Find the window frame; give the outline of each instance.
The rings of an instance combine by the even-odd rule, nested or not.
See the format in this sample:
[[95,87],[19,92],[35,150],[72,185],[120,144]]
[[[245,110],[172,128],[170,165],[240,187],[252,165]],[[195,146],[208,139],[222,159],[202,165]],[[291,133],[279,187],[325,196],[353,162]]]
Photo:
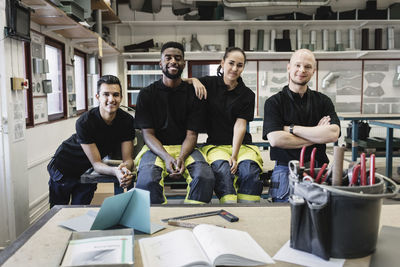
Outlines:
[[26,99],[28,116],[25,120],[27,128],[28,126],[30,127],[34,126],[33,111],[33,103],[32,82],[32,67],[31,60],[32,62],[31,50],[31,46],[30,42],[24,42],[25,67],[25,74],[27,80],[28,78],[29,87],[26,91]]
[[62,99],[63,107],[63,112],[55,114],[49,115],[48,116],[48,122],[51,122],[56,120],[63,119],[67,118],[67,101],[66,82],[66,78],[65,57],[65,46],[63,43],[56,40],[47,36],[45,36],[45,43],[43,44],[48,45],[54,47],[61,50],[61,64],[62,82],[61,80],[62,88],[62,95],[63,101]]
[[[74,49],[74,57],[75,55],[83,58],[84,66],[84,96],[85,108],[80,110],[77,109],[76,112],[78,116],[88,110],[88,93],[87,70],[87,54],[75,48]],[[75,76],[74,83],[76,82],[76,78]],[[75,88],[75,95],[76,93],[76,86]],[[75,69],[75,64],[74,66],[74,71]]]

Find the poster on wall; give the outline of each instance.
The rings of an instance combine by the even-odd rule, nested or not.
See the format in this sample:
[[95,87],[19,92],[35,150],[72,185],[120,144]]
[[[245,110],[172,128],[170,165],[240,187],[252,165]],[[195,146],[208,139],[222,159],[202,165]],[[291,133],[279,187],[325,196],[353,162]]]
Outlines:
[[246,66],[241,76],[245,85],[253,91],[255,95],[255,106],[254,115],[258,117],[257,106],[257,62],[253,61],[248,61],[250,62],[247,62]]
[[67,93],[73,93],[75,92],[74,85],[74,66],[72,65],[66,64],[65,69],[66,67],[66,81]]
[[13,142],[17,142],[23,140],[24,140],[25,136],[24,134],[25,128],[25,114],[24,105],[21,101],[17,101],[15,96],[14,98],[13,109],[13,127],[12,140]]
[[71,117],[76,115],[76,98],[75,87],[74,66],[69,64],[66,64],[66,80],[68,108],[68,117]]
[[34,124],[45,122],[48,120],[47,111],[47,98],[45,97],[37,97],[33,98],[33,108],[34,120]]
[[336,112],[353,113],[359,113],[361,109],[362,68],[362,60],[320,60],[318,63],[318,90],[330,97],[335,106]]
[[364,65],[364,72],[363,109],[363,113],[368,114],[393,114],[400,113],[400,60],[365,60]]
[[45,51],[44,36],[31,31],[31,52],[32,60],[31,64],[32,68],[32,92],[33,96],[44,96],[45,94],[43,90],[42,81],[47,78],[45,74],[48,62],[45,58]]

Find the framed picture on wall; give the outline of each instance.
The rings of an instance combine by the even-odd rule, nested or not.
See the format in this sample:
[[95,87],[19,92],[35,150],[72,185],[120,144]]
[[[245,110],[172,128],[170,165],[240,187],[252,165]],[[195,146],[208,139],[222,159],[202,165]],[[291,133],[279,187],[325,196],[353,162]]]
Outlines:
[[45,97],[37,97],[33,98],[33,106],[34,120],[34,124],[36,124],[49,121],[48,120],[47,109],[47,98]]

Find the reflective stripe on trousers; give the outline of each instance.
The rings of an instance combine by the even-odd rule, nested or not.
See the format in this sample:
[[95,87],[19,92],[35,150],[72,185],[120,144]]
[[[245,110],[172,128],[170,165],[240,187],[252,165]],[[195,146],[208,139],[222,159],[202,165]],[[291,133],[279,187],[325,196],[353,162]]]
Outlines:
[[[213,192],[215,180],[213,172],[200,151],[199,152],[196,148],[185,161],[185,171],[183,175],[188,185],[185,199],[185,203],[206,203],[210,202]],[[151,204],[166,204],[167,200],[165,196],[164,187],[164,179],[168,174],[164,161],[163,161],[146,146],[144,146],[135,161],[139,167],[136,187],[142,189],[150,191]],[[171,156],[175,158],[179,155],[181,147],[180,145],[174,146],[163,146]]]

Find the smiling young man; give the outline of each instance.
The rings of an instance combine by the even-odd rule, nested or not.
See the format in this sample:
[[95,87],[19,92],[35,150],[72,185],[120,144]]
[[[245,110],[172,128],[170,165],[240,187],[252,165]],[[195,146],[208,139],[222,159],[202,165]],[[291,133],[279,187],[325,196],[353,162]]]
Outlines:
[[181,75],[185,66],[183,46],[179,43],[173,42],[168,42],[161,48],[161,60],[159,65],[163,73],[163,77],[140,91],[137,101],[135,117],[136,126],[142,130],[145,145],[135,160],[138,167],[138,175],[136,187],[150,191],[151,204],[166,204],[167,200],[164,193],[164,178],[168,175],[173,178],[185,177],[188,185],[185,203],[201,204],[209,202],[212,196],[215,180],[213,173],[200,151],[194,148],[197,142],[197,133],[204,130],[204,107],[200,100],[196,98],[193,87],[181,79]]
[[[96,184],[80,184],[80,176],[92,166],[97,173],[112,175],[116,176],[120,182],[120,186],[124,188],[132,184],[132,176],[131,172],[135,166],[132,158],[133,146],[133,140],[135,136],[134,123],[133,117],[129,114],[119,109],[122,97],[122,91],[119,79],[111,75],[106,75],[101,77],[97,84],[97,92],[96,97],[99,102],[99,106],[88,111],[81,115],[76,124],[76,133],[62,143],[57,150],[47,167],[50,175],[49,186],[49,197],[50,207],[57,205],[68,205],[71,199],[71,205],[86,205],[90,204],[97,186]],[[102,158],[108,155],[122,155],[123,162],[117,167],[112,167],[107,165],[102,162]]]
[[275,160],[276,164],[271,179],[270,194],[274,202],[283,202],[288,201],[289,192],[288,163],[291,160],[299,160],[301,148],[307,146],[305,157],[306,162],[310,160],[310,155],[313,148],[317,147],[316,158],[316,166],[320,167],[325,163],[329,162],[326,153],[326,143],[336,142],[340,134],[340,122],[335,111],[334,106],[330,98],[323,94],[310,89],[307,84],[315,73],[316,67],[316,61],[312,52],[306,49],[300,49],[293,54],[287,67],[289,78],[289,84],[276,94],[267,99],[265,103],[264,112],[263,139],[268,139],[271,146],[270,153],[271,160]]

